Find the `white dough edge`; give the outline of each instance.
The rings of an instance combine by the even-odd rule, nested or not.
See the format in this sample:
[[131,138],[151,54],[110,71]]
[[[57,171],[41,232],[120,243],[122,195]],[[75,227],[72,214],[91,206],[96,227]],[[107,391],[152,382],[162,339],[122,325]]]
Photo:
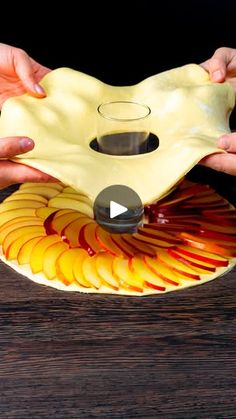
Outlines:
[[130,296],[139,296],[139,297],[151,295],[161,295],[173,291],[177,291],[183,289],[201,285],[205,283],[213,280],[223,275],[232,270],[236,263],[236,258],[226,267],[219,267],[216,272],[211,275],[201,275],[201,280],[183,280],[181,284],[177,287],[170,284],[165,283],[166,289],[165,291],[159,291],[154,289],[146,290],[142,292],[137,292],[121,289],[118,291],[114,290],[103,285],[98,289],[81,287],[75,282],[67,286],[57,279],[49,280],[46,277],[41,271],[41,273],[33,274],[30,268],[29,264],[21,265],[20,266],[16,260],[8,261],[2,253],[2,251],[0,248],[0,260],[17,272],[22,275],[29,279],[38,284],[43,285],[54,288],[61,291],[65,291],[85,293],[89,293],[121,295]]

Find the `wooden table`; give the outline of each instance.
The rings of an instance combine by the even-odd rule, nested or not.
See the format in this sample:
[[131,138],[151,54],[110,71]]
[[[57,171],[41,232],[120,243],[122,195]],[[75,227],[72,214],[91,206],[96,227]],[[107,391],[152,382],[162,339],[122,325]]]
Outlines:
[[[185,418],[236,418],[235,298],[236,292],[236,270],[232,271],[223,277],[205,285],[161,296],[140,298],[66,293],[35,284],[1,263],[0,268],[1,287],[0,303],[0,418],[60,418],[64,419],[77,418]],[[236,183],[233,178],[208,172],[210,181],[234,201]],[[197,176],[206,180],[206,171],[200,171]],[[9,189],[2,192],[2,196],[11,193]]]

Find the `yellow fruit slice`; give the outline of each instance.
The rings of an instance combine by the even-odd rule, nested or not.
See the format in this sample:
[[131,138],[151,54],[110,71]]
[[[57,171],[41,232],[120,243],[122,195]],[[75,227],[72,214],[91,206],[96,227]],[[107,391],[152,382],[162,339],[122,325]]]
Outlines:
[[39,225],[32,225],[24,227],[17,228],[8,233],[5,237],[2,243],[2,247],[4,255],[5,254],[7,254],[9,246],[11,246],[11,244],[23,235],[27,234],[28,233],[33,233],[35,232],[39,235],[37,236],[43,235],[45,234],[45,230],[43,226]]
[[70,223],[64,230],[63,234],[71,247],[79,247],[79,235],[81,230],[83,226],[94,221],[89,218],[84,216],[85,217],[81,217]]
[[129,289],[136,292],[143,292],[144,282],[143,278],[140,278],[142,277],[136,275],[135,272],[132,272],[129,267],[129,261],[130,260],[121,258],[115,257],[113,261],[113,266],[112,266],[114,274],[116,275],[119,280],[120,286],[126,289]]
[[37,208],[35,212],[36,216],[42,218],[44,220],[51,214],[59,210],[57,208],[45,207],[40,207],[42,208]]
[[38,182],[40,183],[32,182],[29,182],[21,184],[19,189],[27,189],[32,187],[35,188],[46,188],[51,189],[51,188],[56,190],[60,192],[61,191],[63,190],[63,184],[56,182],[50,182],[46,183]]
[[0,220],[0,226],[2,226],[6,223],[19,217],[28,217],[35,216],[35,208],[18,208],[20,209],[11,210],[1,213]]
[[21,200],[36,201],[37,201],[47,205],[47,199],[40,195],[35,194],[23,193],[24,192],[19,190],[8,197],[3,201],[6,202]]
[[29,235],[26,235],[22,237],[23,241],[21,244],[21,246],[17,254],[17,260],[20,265],[25,264],[29,264],[30,262],[30,256],[33,249],[36,244],[40,241],[43,236],[39,236],[33,237]]
[[38,201],[28,200],[21,200],[23,201],[17,200],[11,201],[5,202],[1,204],[0,209],[0,214],[5,212],[7,211],[19,209],[24,208],[38,208],[46,205]]
[[56,270],[57,276],[65,285],[69,285],[76,280],[73,272],[73,268],[75,261],[78,256],[79,258],[81,253],[80,250],[82,249],[68,249],[59,256],[56,262]]
[[61,242],[61,238],[57,235],[49,235],[51,236],[46,236],[41,239],[34,247],[31,253],[30,258],[30,266],[33,273],[37,273],[42,271],[43,269],[43,265],[44,253],[49,246],[55,243],[60,242]]
[[24,234],[23,234],[11,243],[7,249],[5,256],[7,260],[12,260],[17,259],[18,261],[18,256],[21,249],[24,244],[33,238],[37,237],[38,238],[42,238],[43,236],[43,234],[40,235],[36,230],[35,232],[31,232]]
[[87,252],[83,249],[78,249],[77,256],[74,262],[73,267],[73,274],[75,279],[79,284],[80,285],[84,287],[89,288],[93,287],[93,285],[85,278],[83,273],[82,266],[83,262],[88,256]]
[[33,218],[30,220],[28,219],[24,221],[18,221],[17,223],[13,223],[7,226],[6,227],[6,224],[4,228],[0,228],[0,243],[1,245],[7,235],[12,231],[19,228],[23,227],[32,226],[37,226],[35,225],[43,226],[42,220],[37,218]]
[[102,280],[97,271],[96,266],[96,256],[92,256],[94,257],[87,257],[87,258],[83,260],[82,267],[82,271],[85,279],[90,283],[97,289],[99,289],[100,288],[102,284]]
[[56,262],[60,255],[64,252],[69,249],[69,245],[67,243],[60,241],[59,243],[59,241],[52,244],[45,250],[45,251],[43,255],[43,265],[42,270],[46,277],[50,280],[54,279],[55,278],[57,274],[56,269]]
[[113,256],[109,254],[104,252],[105,253],[101,253],[97,254],[96,259],[96,268],[98,273],[105,285],[107,285],[112,288],[116,290],[120,289],[119,288],[119,280],[113,274],[113,268],[112,270],[113,262]]
[[50,199],[57,195],[58,195],[59,191],[56,189],[51,187],[43,186],[28,186],[28,184],[26,184],[24,189],[24,193],[31,194],[37,194],[42,196],[46,198],[46,199]]
[[60,208],[66,208],[75,210],[82,213],[87,216],[91,218],[93,218],[94,217],[93,210],[89,204],[70,198],[61,198],[57,196],[49,200],[48,205],[48,206]]
[[150,270],[144,261],[140,256],[141,255],[138,255],[133,258],[132,259],[129,266],[136,274],[139,278],[141,278],[144,282],[145,287],[152,288],[159,291],[165,291],[166,287],[166,285],[162,279],[157,274]]

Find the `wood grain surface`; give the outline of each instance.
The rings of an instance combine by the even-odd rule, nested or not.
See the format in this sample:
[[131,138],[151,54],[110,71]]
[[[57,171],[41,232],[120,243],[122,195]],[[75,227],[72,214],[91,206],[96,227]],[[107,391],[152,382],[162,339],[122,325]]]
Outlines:
[[[213,418],[236,418],[235,296],[236,292],[236,269],[224,276],[204,285],[168,294],[141,298],[135,297],[92,295],[62,292],[35,284],[1,263],[0,268],[1,291],[0,298],[0,418],[54,418],[58,419],[83,418],[174,418],[178,419]],[[223,176],[223,191],[234,200],[236,182],[232,178]],[[15,188],[9,188],[1,192],[2,198]],[[204,172],[193,173],[193,177],[202,176],[206,179]],[[220,186],[219,180],[214,181]]]

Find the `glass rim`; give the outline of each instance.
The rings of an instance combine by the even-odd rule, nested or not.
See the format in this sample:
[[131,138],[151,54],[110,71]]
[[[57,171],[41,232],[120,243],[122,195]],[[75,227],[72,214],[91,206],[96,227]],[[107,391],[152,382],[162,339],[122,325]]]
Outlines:
[[[149,106],[145,104],[139,102],[133,101],[128,101],[120,100],[118,101],[114,101],[104,102],[100,104],[97,108],[97,110],[98,114],[104,118],[112,121],[123,122],[138,121],[146,118],[151,114],[151,110]],[[132,104],[140,106],[145,109],[146,109],[147,113],[144,115],[139,117],[133,118],[120,118],[116,117],[108,116],[103,113],[101,109],[104,106],[109,105],[113,105],[116,104]]]

